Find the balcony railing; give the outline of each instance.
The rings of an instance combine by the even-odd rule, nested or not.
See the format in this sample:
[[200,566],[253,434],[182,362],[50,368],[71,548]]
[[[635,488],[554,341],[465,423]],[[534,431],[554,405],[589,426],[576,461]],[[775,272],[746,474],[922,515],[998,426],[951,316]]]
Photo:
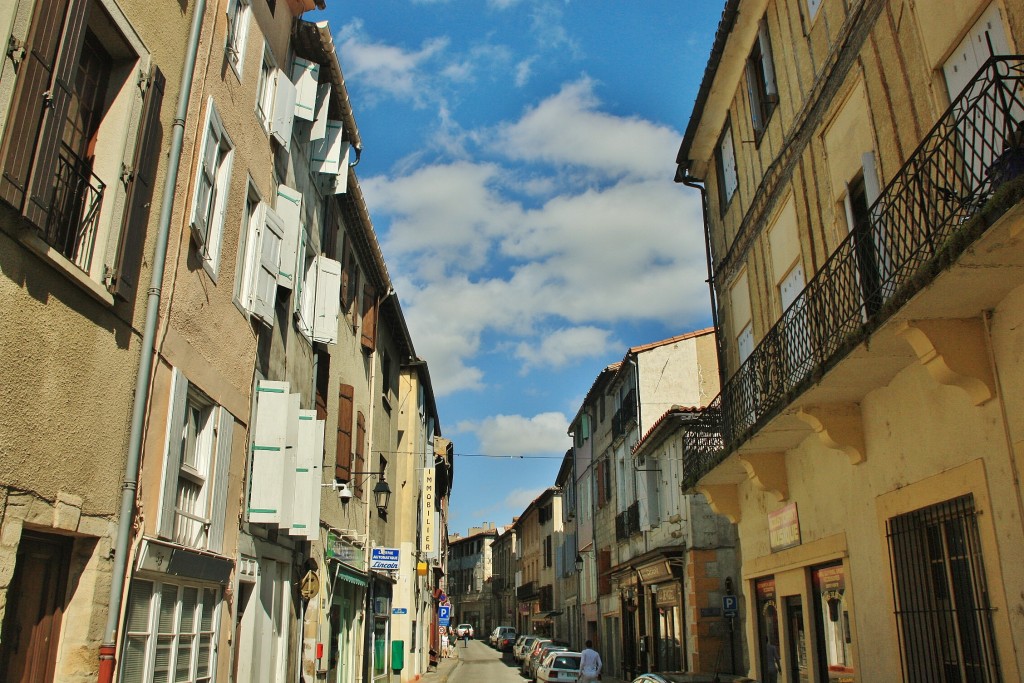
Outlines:
[[517,599],[522,600],[533,598],[538,594],[538,585],[536,581],[532,581],[519,586],[516,590]]
[[89,271],[94,249],[98,223],[105,186],[103,182],[91,172],[91,164],[75,155],[68,146],[63,145],[58,160],[53,199],[43,237],[48,244],[85,272]]
[[622,402],[619,408],[612,416],[612,436],[614,440],[626,434],[630,426],[636,419],[636,397],[635,390],[630,390]]
[[856,225],[706,409],[687,428],[684,464],[684,485],[692,486],[809,387],[813,379],[833,367],[968,247],[989,224],[989,220],[971,220],[1001,186],[1024,172],[1024,56],[992,57],[944,114],[869,209],[869,223]]
[[615,519],[616,531],[616,541],[622,541],[627,539],[631,536],[640,532],[640,525],[639,504],[636,500],[624,511],[618,514]]

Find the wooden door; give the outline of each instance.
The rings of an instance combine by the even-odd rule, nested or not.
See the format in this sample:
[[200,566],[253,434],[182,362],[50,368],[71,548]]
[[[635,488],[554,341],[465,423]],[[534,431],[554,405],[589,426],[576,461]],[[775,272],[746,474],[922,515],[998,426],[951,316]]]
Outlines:
[[8,599],[0,645],[0,671],[5,672],[4,683],[47,683],[54,680],[55,660],[63,612],[71,539],[24,531],[19,546],[14,574],[8,593]]

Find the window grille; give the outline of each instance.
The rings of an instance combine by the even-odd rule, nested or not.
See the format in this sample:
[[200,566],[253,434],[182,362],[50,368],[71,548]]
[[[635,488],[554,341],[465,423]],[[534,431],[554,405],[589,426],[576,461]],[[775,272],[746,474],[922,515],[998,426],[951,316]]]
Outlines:
[[901,660],[906,683],[997,683],[1002,681],[993,636],[992,622],[977,524],[977,514],[971,494],[892,518],[886,522]]

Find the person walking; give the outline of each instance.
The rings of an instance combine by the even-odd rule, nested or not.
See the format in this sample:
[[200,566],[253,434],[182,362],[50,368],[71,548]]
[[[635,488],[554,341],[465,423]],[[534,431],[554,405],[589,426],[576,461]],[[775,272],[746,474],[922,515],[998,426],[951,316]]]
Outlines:
[[580,668],[580,673],[577,679],[578,683],[590,683],[601,680],[602,664],[601,658],[598,652],[593,649],[593,644],[591,640],[585,641],[585,648],[582,652]]
[[778,675],[781,671],[781,662],[778,647],[770,641],[767,635],[765,638],[765,651],[766,683],[776,683],[778,679]]

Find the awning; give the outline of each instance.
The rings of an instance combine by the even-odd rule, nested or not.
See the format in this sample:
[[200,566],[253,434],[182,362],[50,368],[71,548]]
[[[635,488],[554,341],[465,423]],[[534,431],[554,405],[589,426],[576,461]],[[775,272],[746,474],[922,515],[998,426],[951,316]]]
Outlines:
[[336,568],[335,578],[340,580],[357,586],[364,587],[368,585],[367,579],[364,575],[339,562],[335,564]]

